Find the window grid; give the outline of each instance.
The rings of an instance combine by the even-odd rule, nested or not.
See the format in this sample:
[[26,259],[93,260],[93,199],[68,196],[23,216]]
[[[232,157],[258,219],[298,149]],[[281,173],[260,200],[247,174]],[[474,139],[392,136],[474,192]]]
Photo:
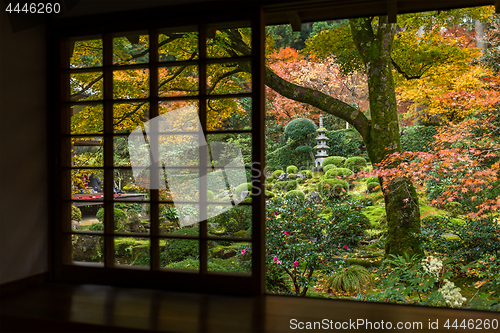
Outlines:
[[[70,50],[61,56],[63,60],[61,72],[63,92],[61,103],[63,130],[61,136],[63,156],[62,171],[65,187],[62,194],[64,215],[69,216],[71,204],[78,201],[73,200],[67,185],[71,183],[71,170],[103,170],[104,198],[87,202],[104,202],[104,231],[101,233],[89,231],[74,231],[65,223],[62,230],[67,248],[71,249],[71,235],[101,235],[104,239],[104,268],[116,268],[114,241],[117,237],[126,236],[146,238],[150,240],[150,271],[160,271],[159,239],[198,239],[200,248],[200,274],[207,273],[208,240],[228,240],[252,243],[252,239],[237,237],[224,237],[208,236],[206,221],[199,223],[199,235],[195,237],[183,235],[161,235],[159,229],[159,204],[173,202],[160,200],[159,190],[150,190],[150,198],[147,202],[150,206],[151,228],[149,233],[122,233],[114,231],[114,224],[107,221],[114,221],[114,205],[116,201],[113,195],[113,171],[119,169],[128,170],[132,168],[114,166],[113,153],[113,138],[124,137],[129,133],[115,133],[113,126],[113,106],[118,103],[129,103],[148,102],[150,120],[159,115],[158,104],[162,101],[188,100],[199,101],[199,113],[201,125],[205,134],[239,134],[243,133],[254,134],[255,130],[207,130],[206,106],[208,99],[247,97],[255,98],[255,93],[219,94],[210,95],[207,91],[207,64],[248,61],[253,58],[248,56],[237,58],[207,58],[206,46],[206,27],[200,25],[198,42],[199,46],[199,56],[197,60],[181,62],[158,62],[158,32],[153,30],[149,31],[149,63],[139,65],[123,65],[113,64],[113,34],[102,34],[102,45],[103,63],[101,67],[81,68],[70,68]],[[167,97],[158,97],[158,69],[172,65],[179,66],[187,64],[198,64],[199,78],[199,96]],[[149,98],[119,99],[113,97],[113,73],[118,69],[149,69]],[[87,138],[99,135],[103,140],[104,160],[102,167],[88,166],[73,166],[69,152],[72,146],[71,141],[77,138]],[[71,105],[103,105],[103,132],[81,134],[68,132],[71,116]],[[68,83],[72,73],[95,73],[102,72],[102,100],[80,101],[71,101]],[[200,148],[199,172],[201,177],[207,173],[207,167],[200,162],[206,160],[206,152]],[[207,202],[207,183],[200,182],[200,194],[199,203]],[[71,255],[66,252],[63,256],[63,263],[74,265]],[[207,220],[207,205],[200,204],[202,220]],[[126,203],[143,203],[143,201],[126,201]],[[241,205],[253,207],[255,205],[242,203]],[[252,87],[256,86],[252,81]]]

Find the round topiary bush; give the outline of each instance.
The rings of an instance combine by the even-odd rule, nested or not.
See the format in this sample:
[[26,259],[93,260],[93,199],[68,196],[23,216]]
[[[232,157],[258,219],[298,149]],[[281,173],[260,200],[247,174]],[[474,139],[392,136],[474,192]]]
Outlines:
[[238,185],[235,189],[235,191],[237,198],[240,198],[243,191],[251,191],[252,185],[250,182],[249,183],[245,183]]
[[266,179],[266,183],[271,184],[273,182],[274,178],[272,177],[267,177]]
[[295,190],[297,188],[298,184],[296,180],[291,180],[287,181],[282,181],[278,182],[273,186],[273,190],[275,190],[287,192],[291,190]]
[[299,173],[302,174],[308,175],[307,176],[308,178],[312,178],[313,176],[312,172],[309,170],[303,170]]
[[328,170],[325,175],[325,178],[329,179],[333,179],[338,177],[343,178],[347,178],[352,175],[353,175],[353,173],[350,169],[344,168],[335,168]]
[[370,176],[366,178],[365,182],[366,184],[375,182],[380,184],[379,178],[376,176]]
[[346,160],[346,158],[341,156],[329,156],[331,157],[327,157],[324,161],[323,159],[322,166],[324,167],[328,165],[334,165],[338,167],[343,167]]
[[207,191],[207,200],[209,201],[213,201],[215,197],[214,193],[212,191],[208,190]]
[[275,179],[276,179],[283,173],[285,172],[282,170],[276,170],[272,173],[272,177]]
[[300,199],[305,199],[305,195],[303,191],[299,190],[291,190],[286,193],[285,198],[289,199],[294,197],[298,197]]
[[376,192],[380,190],[380,184],[377,182],[371,182],[367,184],[367,190],[370,192]]
[[73,220],[79,222],[82,220],[82,215],[81,210],[77,207],[73,205],[71,207],[71,220]]
[[326,173],[327,172],[331,169],[337,168],[338,167],[334,164],[329,164],[323,167],[323,171]]
[[284,131],[284,136],[293,140],[301,140],[306,139],[312,135],[312,134],[316,133],[317,129],[316,125],[311,120],[304,118],[296,118],[287,124]]
[[319,194],[328,197],[337,197],[345,195],[349,189],[349,185],[348,182],[340,179],[324,179],[318,183],[316,188]]
[[104,226],[103,223],[95,222],[90,225],[89,230],[94,231],[102,231],[104,230]]
[[302,184],[304,181],[304,179],[300,178],[298,179],[297,180],[298,184]]
[[296,179],[296,175],[292,173],[288,175],[290,180]]
[[345,161],[344,165],[347,169],[348,168],[354,172],[358,172],[364,169],[367,165],[367,164],[366,160],[362,157],[352,157],[346,160]]
[[265,196],[268,198],[273,198],[275,195],[273,192],[269,191],[266,190],[265,192]]
[[[127,214],[123,210],[118,208],[114,208],[114,227],[115,231],[125,231],[125,224],[127,223],[128,219]],[[104,208],[100,208],[97,213],[96,217],[99,221],[100,222],[104,222]]]
[[289,174],[294,174],[298,172],[298,168],[296,166],[292,165],[291,165],[286,168],[286,172]]

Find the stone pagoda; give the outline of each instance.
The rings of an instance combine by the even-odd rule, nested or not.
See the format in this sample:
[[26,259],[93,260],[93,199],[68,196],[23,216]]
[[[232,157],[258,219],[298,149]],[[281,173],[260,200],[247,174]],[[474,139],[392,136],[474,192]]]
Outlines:
[[317,167],[321,167],[322,165],[323,160],[327,158],[328,154],[327,149],[330,147],[325,144],[328,139],[325,133],[327,131],[326,130],[323,126],[323,118],[321,114],[320,116],[318,132],[318,136],[316,137],[317,143],[317,147],[316,145],[317,152],[315,162],[315,166]]

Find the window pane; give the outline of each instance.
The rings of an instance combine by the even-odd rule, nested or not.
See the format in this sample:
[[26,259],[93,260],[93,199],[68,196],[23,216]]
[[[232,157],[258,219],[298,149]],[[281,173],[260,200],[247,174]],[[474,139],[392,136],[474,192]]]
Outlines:
[[209,99],[207,102],[207,130],[218,131],[224,130],[228,131],[235,130],[251,130],[252,104],[252,99],[249,97],[242,98],[231,98]]
[[70,100],[74,102],[80,101],[103,100],[103,76],[102,72],[85,72],[83,73],[74,73],[70,74],[70,87],[71,91]]
[[207,134],[207,142],[210,148],[213,163],[211,164],[215,167],[223,167],[229,164],[233,167],[239,167],[243,165],[250,166],[252,161],[252,135],[249,133],[230,133],[226,134]]
[[[117,202],[115,205],[115,215],[117,214],[117,210],[121,210],[120,214],[125,213],[126,217],[124,216],[122,220],[120,220],[118,224],[115,224],[115,229],[117,232],[146,233],[150,233],[150,218],[149,220],[150,205],[145,203],[132,203]],[[128,195],[128,200],[136,200],[133,195]]]
[[95,201],[101,199],[104,191],[104,173],[102,169],[71,169],[72,195],[72,200],[90,200]]
[[103,251],[104,247],[104,237],[96,235],[90,235],[75,234],[71,235],[72,247],[72,257],[73,261],[78,262],[87,262],[104,263],[104,255]]
[[249,62],[242,62],[240,63],[233,62],[229,63],[223,63],[209,64],[207,67],[207,92],[212,95],[218,94],[221,95],[229,94],[248,93],[252,91],[251,83],[250,64]]
[[136,102],[134,103],[115,103],[113,106],[113,125],[115,133],[129,133],[138,128],[142,125],[149,120],[150,105],[149,102]]
[[161,62],[170,61],[181,61],[198,59],[199,52],[198,51],[198,36],[197,27],[184,27],[186,28],[172,29],[162,29],[159,35],[159,53],[159,59]]
[[137,69],[135,70],[118,70],[113,72],[113,99],[130,99],[145,98],[149,97],[149,69]]
[[115,237],[114,243],[115,251],[115,264],[121,265],[136,266],[150,266],[150,242],[149,238],[125,237]]
[[[129,169],[114,169],[114,200],[117,201],[144,201],[148,199],[150,193],[149,186],[144,186],[149,184],[146,179],[140,178],[136,181],[134,177],[133,171]],[[141,186],[137,185],[140,184]]]
[[251,251],[252,253],[251,243],[245,242],[219,241],[209,241],[209,256],[207,266],[209,271],[237,272],[242,273],[250,273],[251,271],[252,260]]
[[186,96],[198,95],[199,91],[199,81],[198,66],[176,66],[174,67],[163,67],[158,69],[159,97]]
[[77,138],[72,138],[71,141],[73,147],[72,162],[72,166],[80,168],[85,167],[103,167],[103,137],[79,137]]
[[103,225],[104,215],[104,208],[103,210],[104,203],[101,201],[93,201],[87,200],[82,196],[80,196],[80,201],[75,201],[72,203],[71,214],[71,229],[74,231],[90,231],[102,233],[104,229]]
[[101,39],[92,39],[94,40],[72,41],[69,42],[72,48],[72,52],[70,60],[70,68],[76,68],[95,67],[102,66],[103,60],[103,45]]
[[[198,260],[199,254],[199,241],[194,239],[168,239],[164,240],[160,240],[160,267],[165,268],[199,270],[199,264]],[[188,227],[190,233],[194,233],[198,228],[192,227]]]
[[[234,28],[241,25],[239,23],[235,25],[229,25],[226,27],[212,27],[208,28],[207,34],[210,38],[207,38],[207,57],[212,58],[221,58],[239,56],[247,56],[251,54],[251,28]],[[229,36],[236,36],[231,38],[238,41],[237,45],[227,42],[230,40]]]
[[211,212],[215,213],[212,217],[207,220],[209,228],[209,233],[216,236],[246,237],[251,238],[252,214],[252,207],[248,205],[226,206],[228,205],[211,205],[209,209]]
[[71,134],[75,135],[88,134],[103,134],[103,108],[102,104],[89,105],[79,104],[71,106]]
[[149,36],[138,33],[130,32],[126,37],[113,38],[113,64],[117,65],[149,63]]

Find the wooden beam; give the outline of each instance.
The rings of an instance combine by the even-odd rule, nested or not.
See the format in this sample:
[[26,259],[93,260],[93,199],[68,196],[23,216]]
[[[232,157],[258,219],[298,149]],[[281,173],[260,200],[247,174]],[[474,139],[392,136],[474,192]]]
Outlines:
[[290,23],[294,32],[300,32],[301,30],[302,22],[299,14],[298,11],[289,11],[288,13],[287,11],[287,16]]
[[495,10],[496,14],[500,14],[500,0],[495,0]]
[[389,0],[387,3],[388,22],[391,23],[397,23],[397,15],[398,9],[397,4],[397,0]]

